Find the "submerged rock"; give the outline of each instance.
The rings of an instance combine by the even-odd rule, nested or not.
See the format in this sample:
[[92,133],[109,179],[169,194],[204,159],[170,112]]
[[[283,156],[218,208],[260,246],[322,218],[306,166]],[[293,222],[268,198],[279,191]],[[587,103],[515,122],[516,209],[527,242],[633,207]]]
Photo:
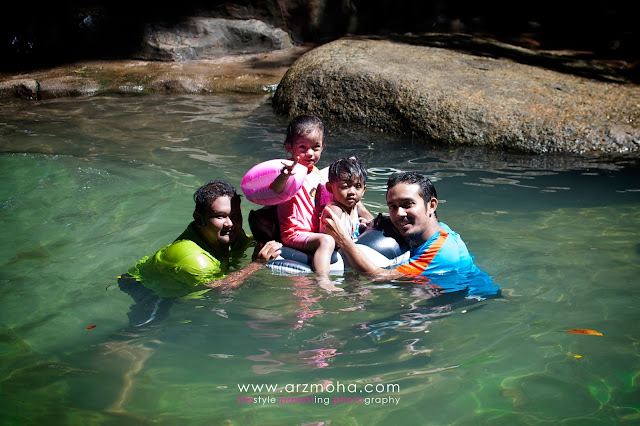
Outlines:
[[[623,81],[577,61],[560,63],[551,57],[511,46],[493,45],[494,49],[464,51],[421,44],[369,38],[344,38],[319,47],[307,53],[295,62],[282,79],[274,96],[274,108],[290,117],[302,114],[315,114],[326,120],[358,123],[381,130],[453,145],[473,145],[528,152],[619,153],[640,151],[640,87]],[[556,63],[555,70],[549,66]]]

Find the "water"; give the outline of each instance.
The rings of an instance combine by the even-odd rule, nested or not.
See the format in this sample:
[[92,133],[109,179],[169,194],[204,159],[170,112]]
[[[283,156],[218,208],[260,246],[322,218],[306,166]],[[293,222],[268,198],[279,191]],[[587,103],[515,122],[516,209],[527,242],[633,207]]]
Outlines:
[[[281,277],[263,269],[233,293],[208,293],[201,299],[177,301],[166,318],[143,327],[130,327],[127,315],[132,299],[117,286],[117,277],[143,256],[172,241],[191,220],[193,190],[210,179],[223,178],[238,186],[243,174],[257,162],[281,157],[286,119],[273,114],[267,98],[239,96],[146,97],[57,100],[35,103],[5,103],[0,106],[0,225],[4,242],[1,249],[0,369],[1,417],[3,424],[239,424],[435,424],[603,424],[640,422],[639,269],[640,261],[640,170],[634,161],[494,153],[475,148],[439,148],[357,128],[327,126],[328,145],[319,165],[356,152],[371,174],[364,200],[373,213],[385,211],[384,188],[387,176],[395,170],[420,170],[434,179],[440,198],[439,218],[461,234],[480,266],[501,286],[503,297],[471,303],[458,299],[427,301],[416,286],[374,285],[348,272],[342,277],[345,294],[325,294],[307,277]],[[239,390],[242,384],[279,386],[276,391]],[[567,329],[597,329],[603,336],[569,334]],[[244,201],[245,225],[248,212],[256,206]],[[309,398],[285,404],[282,398]]]

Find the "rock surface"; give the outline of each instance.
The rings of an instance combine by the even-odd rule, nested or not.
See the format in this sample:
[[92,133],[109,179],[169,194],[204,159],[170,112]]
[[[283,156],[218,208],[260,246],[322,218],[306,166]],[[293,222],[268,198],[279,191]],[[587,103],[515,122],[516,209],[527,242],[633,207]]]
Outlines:
[[401,133],[419,139],[432,140],[454,145],[473,145],[528,152],[625,153],[640,151],[640,87],[620,80],[592,64],[557,60],[552,56],[494,43],[489,48],[461,51],[427,45],[417,38],[402,42],[368,38],[344,38],[314,49],[297,60],[284,76],[274,96],[274,107],[290,117],[301,114],[315,114],[326,120],[355,122],[387,132]]
[[95,61],[81,62],[39,71],[19,74],[0,74],[0,98],[44,99],[73,96],[90,96],[100,94],[129,94],[133,93],[148,94],[157,93],[200,94],[225,92],[242,93],[263,93],[274,89],[290,65],[313,46],[298,46],[292,48],[251,55],[232,55],[216,59],[181,62],[168,62],[133,60]]
[[290,48],[293,46],[288,33],[281,29],[272,27],[259,20],[254,19],[244,20],[198,17],[193,17],[176,24],[150,24],[146,27],[140,51],[135,55],[138,59],[166,61],[183,61],[207,59],[215,59],[229,55],[261,53]]

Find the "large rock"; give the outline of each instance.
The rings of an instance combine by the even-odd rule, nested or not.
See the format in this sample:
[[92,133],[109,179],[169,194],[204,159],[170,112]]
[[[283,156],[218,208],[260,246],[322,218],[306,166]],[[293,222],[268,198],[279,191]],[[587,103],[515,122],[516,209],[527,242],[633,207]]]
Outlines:
[[263,22],[255,19],[243,20],[238,20],[214,18],[194,17],[177,24],[151,24],[147,26],[140,51],[136,57],[145,60],[178,61],[213,59],[236,54],[251,54],[283,49],[293,47],[289,36],[284,30],[269,26]]
[[0,98],[18,98],[36,100],[60,97],[89,96],[104,94],[137,94],[169,93],[202,94],[227,92],[253,94],[271,93],[288,68],[296,59],[313,47],[311,46],[298,46],[292,48],[257,54],[245,55],[234,55],[213,59],[182,62],[136,61],[129,60],[81,62],[17,75],[0,73]]
[[[513,57],[527,58],[528,64],[519,63],[511,59],[477,55],[437,47],[371,39],[345,38],[319,47],[307,53],[295,62],[282,79],[274,97],[274,108],[290,117],[301,114],[315,114],[326,120],[355,122],[381,130],[449,144],[479,145],[530,152],[619,153],[640,151],[640,88],[636,85],[577,76],[588,68],[577,67],[574,73],[553,71],[547,67],[535,66],[535,53],[521,50]],[[540,56],[540,62],[548,66],[550,57]]]

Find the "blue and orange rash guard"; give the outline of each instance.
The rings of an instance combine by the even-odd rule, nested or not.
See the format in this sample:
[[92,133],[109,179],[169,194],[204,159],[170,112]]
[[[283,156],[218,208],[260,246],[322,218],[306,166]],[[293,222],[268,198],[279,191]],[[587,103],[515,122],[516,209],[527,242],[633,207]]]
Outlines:
[[207,245],[197,233],[192,222],[183,233],[172,243],[164,247],[154,254],[142,259],[127,272],[138,281],[161,297],[180,297],[195,291],[194,287],[206,284],[212,281],[225,278],[231,269],[237,269],[241,260],[245,257],[245,251],[253,239],[242,231],[226,255],[221,256],[210,252]]
[[469,253],[467,247],[458,234],[453,231],[445,224],[441,222],[439,223],[443,230],[437,233],[419,247],[411,249],[409,262],[395,268],[400,272],[409,277],[415,277],[421,275],[443,273],[453,271],[464,271],[474,266],[473,259]]

